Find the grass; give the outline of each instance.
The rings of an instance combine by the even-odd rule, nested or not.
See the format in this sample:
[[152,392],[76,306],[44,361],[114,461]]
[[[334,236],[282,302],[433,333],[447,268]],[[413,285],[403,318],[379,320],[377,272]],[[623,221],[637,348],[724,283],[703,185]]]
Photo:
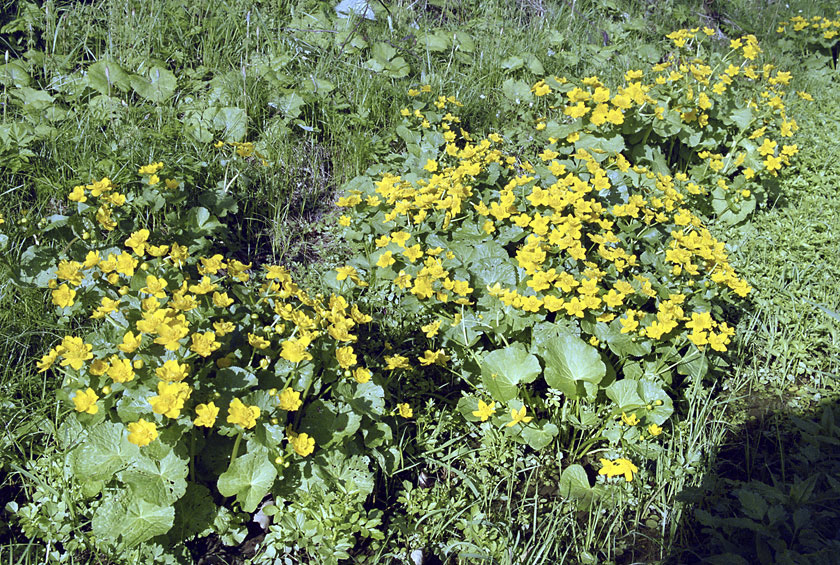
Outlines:
[[[385,134],[394,127],[407,88],[424,82],[465,102],[462,117],[471,132],[503,127],[493,110],[506,77],[498,62],[516,56],[536,55],[549,73],[601,77],[607,84],[620,80],[620,71],[665,55],[660,37],[678,25],[715,22],[726,37],[748,32],[767,37],[778,21],[800,9],[746,0],[700,8],[687,2],[471,2],[464,0],[396,2],[378,11],[378,22],[334,21],[329,3],[243,0],[186,6],[167,0],[124,2],[106,0],[87,4],[46,2],[38,10],[13,2],[22,29],[1,39],[14,58],[37,52],[37,80],[52,91],[68,115],[49,124],[54,131],[39,141],[11,146],[8,151],[32,150],[36,155],[16,170],[0,167],[0,210],[8,223],[59,211],[59,201],[72,185],[105,175],[116,177],[154,159],[193,170],[192,187],[227,185],[239,201],[240,253],[287,262],[315,281],[343,252],[328,230],[336,188],[390,152],[392,142]],[[840,123],[836,120],[839,90],[836,75],[800,75],[801,87],[819,98],[821,110],[803,106],[795,115],[808,136],[797,170],[784,180],[779,197],[744,227],[720,230],[730,244],[734,263],[755,287],[755,297],[738,324],[738,346],[716,383],[697,386],[658,463],[657,489],[626,499],[619,510],[579,512],[550,496],[562,454],[517,462],[504,442],[470,451],[459,445],[444,406],[432,406],[416,432],[426,442],[405,451],[407,463],[396,480],[415,481],[421,471],[435,480],[430,489],[413,487],[397,519],[418,530],[417,538],[398,541],[452,563],[477,562],[490,545],[508,549],[508,563],[550,563],[572,558],[593,563],[600,557],[617,562],[689,562],[703,559],[698,547],[729,547],[721,537],[703,531],[700,509],[720,521],[740,511],[724,492],[759,480],[783,490],[806,478],[796,445],[814,434],[805,423],[825,420],[825,401],[836,402],[840,362],[837,281],[840,276],[838,169]],[[53,398],[55,384],[35,372],[34,361],[74,322],[51,317],[42,293],[0,282],[0,420],[7,423],[2,435],[2,498],[22,503],[34,494],[57,486],[56,470],[28,462],[60,459],[54,433],[63,410]],[[178,72],[180,91],[163,103],[152,106],[134,96],[104,112],[75,94],[72,85],[90,63],[109,58],[134,71],[158,61]],[[186,133],[180,122],[185,113],[215,104],[246,109],[249,119],[247,134],[274,166],[264,169],[216,164],[216,149]],[[50,550],[15,526],[0,526],[0,556],[10,563],[39,563]],[[476,47],[471,51],[435,53],[417,44],[417,30],[430,27],[469,33]],[[362,44],[386,43],[412,67],[409,78],[394,78],[364,70],[371,53]],[[305,99],[299,113],[279,109],[292,91]],[[381,548],[376,559],[404,559],[409,551],[403,547]],[[4,121],[24,120],[11,115],[7,88],[3,88]],[[821,13],[813,2],[801,2],[805,15]],[[97,562],[95,555],[73,554],[75,562]],[[817,488],[830,498],[831,491],[821,474]],[[512,74],[530,81],[534,76],[523,67]],[[557,509],[548,520],[536,519],[546,507]],[[516,526],[504,530],[489,515]],[[398,484],[386,484],[383,490],[396,494]],[[558,540],[575,540],[564,548]]]

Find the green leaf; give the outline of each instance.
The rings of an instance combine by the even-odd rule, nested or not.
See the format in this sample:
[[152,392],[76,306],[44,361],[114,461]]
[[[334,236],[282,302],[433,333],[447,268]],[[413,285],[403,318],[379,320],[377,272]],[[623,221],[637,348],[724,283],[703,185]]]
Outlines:
[[475,49],[475,44],[474,40],[472,36],[466,32],[462,31],[455,31],[455,44],[458,49],[466,53],[474,53]]
[[355,413],[349,405],[344,403],[337,405],[331,401],[318,399],[311,403],[307,404],[305,412],[301,422],[301,431],[305,432],[315,439],[316,445],[324,447],[331,443],[339,442],[345,437],[353,435],[359,429],[362,418],[360,414]]
[[513,71],[523,67],[525,63],[524,58],[520,56],[515,55],[505,59],[499,64],[502,69]]
[[639,357],[649,354],[651,350],[651,345],[649,341],[637,338],[634,339],[633,334],[627,333],[621,333],[622,326],[617,318],[610,323],[597,322],[594,329],[594,334],[598,339],[606,344],[612,352],[622,358],[630,356]]
[[481,420],[472,413],[478,410],[478,398],[473,396],[464,396],[458,400],[456,409],[462,414],[467,421],[474,422],[478,422]]
[[748,107],[737,109],[730,114],[729,119],[731,122],[738,126],[741,131],[745,130],[749,127],[753,120],[753,115],[752,110]]
[[488,257],[479,259],[470,263],[470,270],[476,278],[476,287],[483,288],[499,284],[503,287],[512,287],[516,286],[516,269],[511,263],[509,259]]
[[559,485],[560,496],[567,498],[582,499],[590,493],[591,487],[586,471],[580,464],[573,464],[563,470],[560,478]]
[[306,102],[302,96],[295,92],[288,93],[275,102],[276,108],[288,119],[294,119],[299,117],[303,108],[306,104]]
[[410,66],[403,57],[396,57],[385,65],[384,74],[392,78],[403,78],[409,75],[410,70]]
[[378,42],[371,48],[371,53],[374,59],[382,65],[386,65],[396,54],[396,49],[387,43],[383,42]]
[[151,102],[160,103],[166,100],[173,95],[177,86],[177,79],[171,71],[154,65],[148,72],[148,78],[138,75],[132,75],[130,79],[130,86],[139,96]]
[[7,87],[11,86],[18,87],[24,87],[30,85],[30,77],[24,65],[16,60],[12,60],[0,66],[0,84]]
[[51,106],[54,102],[54,98],[46,91],[33,89],[27,86],[11,90],[12,95],[22,101],[25,110],[41,111]]
[[384,389],[372,381],[366,383],[358,384],[354,398],[349,401],[355,412],[366,415],[373,416],[380,416],[385,412]]
[[134,547],[157,536],[165,534],[172,527],[174,519],[174,506],[159,506],[142,499],[132,498],[125,511],[125,515],[119,530],[122,534],[123,545],[128,548]]
[[170,532],[170,537],[179,542],[191,538],[196,535],[209,534],[218,511],[209,489],[202,485],[190,482],[188,485],[184,496],[179,499],[174,505],[175,514],[173,526]]
[[126,467],[140,457],[140,450],[138,446],[128,442],[126,428],[120,424],[105,422],[101,422],[90,430],[86,438],[73,452],[72,462],[75,475],[91,480],[108,480],[119,470]]
[[593,396],[597,385],[606,374],[606,368],[596,348],[588,344],[578,337],[566,335],[557,337],[547,341],[544,346],[544,359],[546,364],[545,378],[550,387],[554,388],[573,398],[577,397],[581,392],[577,385],[582,382],[588,396]]
[[527,54],[525,58],[527,66],[530,72],[536,75],[541,76],[545,74],[545,70],[541,62],[535,55],[531,54]]
[[451,44],[450,35],[443,30],[438,30],[430,34],[422,34],[418,39],[418,44],[425,47],[428,50],[432,52],[442,52],[448,50]]
[[103,95],[109,96],[114,93],[115,87],[122,91],[126,91],[131,87],[130,77],[117,63],[107,60],[102,60],[91,65],[87,70],[87,81],[89,86]]
[[618,406],[619,410],[627,412],[633,411],[645,405],[644,401],[639,395],[637,391],[638,385],[638,381],[625,379],[613,383],[605,389],[606,395]]
[[523,344],[517,342],[512,345],[486,354],[481,365],[482,381],[494,400],[505,403],[517,397],[519,383],[530,383],[540,374],[541,368],[538,360],[535,356],[528,353]]
[[171,449],[159,462],[147,457],[141,457],[130,467],[121,473],[121,479],[131,488],[133,496],[160,506],[169,506],[182,497],[186,491],[187,484],[185,480],[188,472],[187,460],[180,458]]
[[238,457],[230,466],[228,470],[219,476],[217,486],[220,493],[224,496],[235,496],[244,511],[250,513],[255,511],[258,505],[271,488],[277,475],[277,470],[268,458],[267,451],[261,450]]
[[246,110],[236,107],[222,107],[205,110],[205,117],[209,111],[212,111],[212,117],[209,121],[212,123],[212,127],[219,133],[219,137],[227,141],[240,141],[245,138],[248,120]]
[[508,79],[503,82],[502,89],[504,95],[508,100],[517,104],[524,104],[533,101],[533,95],[529,86],[526,82],[519,80]]
[[531,448],[538,451],[548,446],[559,433],[559,429],[555,424],[548,422],[543,422],[539,427],[529,426],[524,427],[521,432],[523,438]]
[[670,418],[673,413],[673,402],[671,398],[663,389],[659,384],[647,380],[643,380],[638,382],[638,392],[642,399],[644,404],[651,407],[647,412],[646,418],[649,422],[661,425]]

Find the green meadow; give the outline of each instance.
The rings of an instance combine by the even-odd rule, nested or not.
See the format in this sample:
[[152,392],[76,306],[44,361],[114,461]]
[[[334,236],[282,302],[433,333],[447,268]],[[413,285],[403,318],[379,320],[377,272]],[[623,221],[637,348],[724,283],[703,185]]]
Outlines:
[[833,564],[840,549],[840,291],[840,72],[840,14],[831,2],[582,0],[229,0],[224,2],[3,0],[0,23],[0,563],[459,564]]

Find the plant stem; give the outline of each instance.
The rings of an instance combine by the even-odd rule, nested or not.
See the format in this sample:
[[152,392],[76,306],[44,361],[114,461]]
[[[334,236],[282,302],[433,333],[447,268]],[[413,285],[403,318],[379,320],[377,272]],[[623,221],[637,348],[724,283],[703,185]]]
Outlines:
[[238,453],[238,449],[243,435],[243,431],[241,429],[235,440],[231,455],[230,464],[233,464],[236,458]]

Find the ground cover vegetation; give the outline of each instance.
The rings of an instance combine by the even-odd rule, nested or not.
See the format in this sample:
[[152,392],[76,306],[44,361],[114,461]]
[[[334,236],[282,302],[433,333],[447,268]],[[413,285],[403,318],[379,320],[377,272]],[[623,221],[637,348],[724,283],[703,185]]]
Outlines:
[[0,140],[0,316],[3,520],[0,554],[11,563],[632,563],[832,563],[838,548],[837,372],[840,365],[838,281],[838,13],[818,3],[548,2],[265,2],[250,0],[189,6],[158,0],[151,2],[7,2],[0,20],[3,46]]

